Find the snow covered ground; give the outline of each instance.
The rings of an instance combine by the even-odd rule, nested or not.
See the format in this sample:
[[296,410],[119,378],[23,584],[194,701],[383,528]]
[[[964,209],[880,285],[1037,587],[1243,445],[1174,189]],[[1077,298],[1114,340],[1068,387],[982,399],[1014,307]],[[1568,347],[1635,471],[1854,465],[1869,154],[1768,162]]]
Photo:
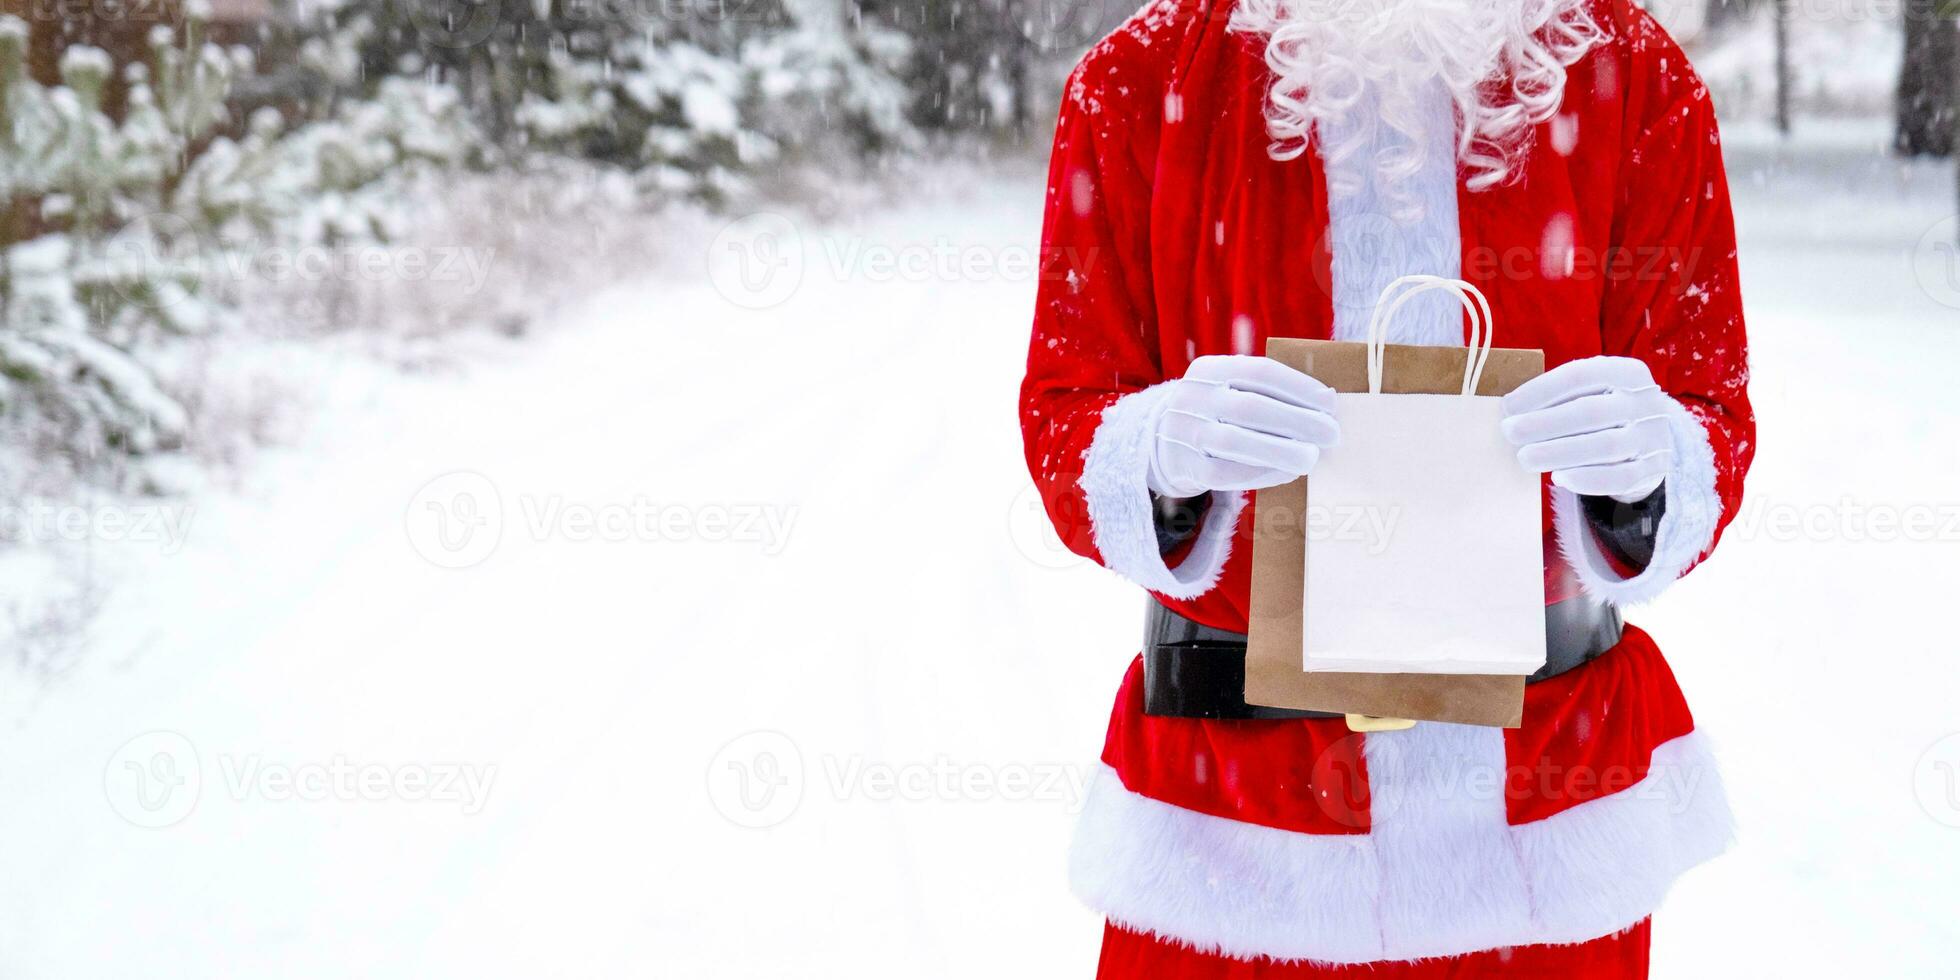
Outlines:
[[[1098,750],[1109,696],[1136,643],[1140,597],[1053,544],[1021,467],[1014,401],[1032,295],[1041,174],[1025,167],[949,178],[899,209],[827,226],[764,216],[742,223],[685,266],[592,296],[529,341],[501,343],[465,372],[415,377],[336,374],[316,432],[257,465],[240,490],[191,499],[182,540],[128,535],[97,550],[116,576],[79,665],[46,690],[9,677],[0,763],[0,977],[348,976],[973,977],[1091,975],[1100,924],[1066,895],[1061,862],[1085,765]],[[1724,758],[1744,833],[1738,851],[1680,884],[1655,931],[1657,976],[1950,976],[1960,948],[1960,678],[1942,620],[1960,539],[1960,278],[1936,243],[1953,232],[1950,172],[1897,166],[1871,152],[1882,134],[1838,133],[1791,154],[1745,132],[1733,146],[1763,432],[1750,509],[1716,558],[1639,620],[1659,637]]]

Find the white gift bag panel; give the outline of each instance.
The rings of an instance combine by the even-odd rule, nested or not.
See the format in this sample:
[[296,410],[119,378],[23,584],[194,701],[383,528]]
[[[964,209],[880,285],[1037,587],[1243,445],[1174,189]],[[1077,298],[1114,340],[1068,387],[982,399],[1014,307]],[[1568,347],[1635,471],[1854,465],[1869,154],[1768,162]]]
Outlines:
[[[1423,276],[1398,280],[1385,291],[1370,326],[1369,392],[1337,395],[1342,441],[1324,454],[1308,481],[1310,523],[1305,556],[1304,668],[1309,671],[1527,675],[1542,667],[1546,659],[1540,479],[1522,467],[1500,431],[1500,399],[1474,395],[1491,347],[1488,301],[1469,283]],[[1459,394],[1381,394],[1386,325],[1411,297],[1436,288],[1455,292],[1470,312],[1472,344]]]

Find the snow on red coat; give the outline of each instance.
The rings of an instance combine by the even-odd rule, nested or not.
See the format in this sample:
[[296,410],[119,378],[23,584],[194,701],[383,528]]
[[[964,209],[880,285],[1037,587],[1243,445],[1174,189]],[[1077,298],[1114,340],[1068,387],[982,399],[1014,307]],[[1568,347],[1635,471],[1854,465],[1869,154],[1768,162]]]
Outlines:
[[[1640,358],[1675,400],[1676,461],[1652,563],[1629,578],[1603,556],[1571,494],[1548,486],[1545,522],[1547,602],[1586,592],[1623,606],[1651,598],[1705,557],[1739,505],[1754,438],[1730,202],[1710,97],[1673,41],[1629,0],[1596,0],[1596,15],[1612,36],[1570,67],[1562,112],[1538,130],[1518,180],[1472,192],[1449,172],[1427,189],[1427,217],[1409,228],[1381,218],[1376,203],[1330,192],[1317,154],[1281,163],[1267,154],[1263,39],[1228,30],[1231,0],[1156,0],[1090,53],[1069,81],[1051,164],[1044,238],[1045,268],[1021,403],[1027,460],[1051,518],[1067,546],[1146,587],[1182,615],[1219,628],[1245,630],[1250,560],[1245,495],[1219,493],[1194,544],[1168,559],[1159,553],[1145,481],[1149,422],[1159,386],[1205,354],[1262,352],[1268,337],[1354,338],[1375,283],[1414,272],[1464,277],[1490,297],[1498,347],[1543,348],[1550,366],[1603,353]],[[1221,722],[1143,716],[1139,664],[1124,679],[1071,864],[1076,891],[1118,926],[1234,957],[1352,963],[1451,955],[1506,946],[1588,941],[1647,918],[1678,874],[1726,846],[1730,817],[1711,759],[1667,664],[1648,635],[1631,626],[1617,648],[1587,666],[1530,688],[1518,731],[1424,723],[1408,733],[1353,735],[1339,721]],[[1433,317],[1390,340],[1463,344],[1462,321]]]

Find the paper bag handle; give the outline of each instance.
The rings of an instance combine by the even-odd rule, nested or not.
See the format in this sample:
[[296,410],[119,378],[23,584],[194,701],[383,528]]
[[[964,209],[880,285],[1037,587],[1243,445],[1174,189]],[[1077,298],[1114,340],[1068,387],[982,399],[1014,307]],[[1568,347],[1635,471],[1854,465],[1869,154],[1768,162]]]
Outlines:
[[1467,359],[1462,395],[1473,395],[1479,386],[1494,344],[1494,324],[1490,306],[1485,296],[1470,282],[1431,275],[1411,275],[1397,279],[1384,289],[1370,322],[1368,337],[1368,373],[1370,394],[1382,393],[1385,362],[1386,326],[1403,305],[1423,293],[1439,290],[1455,293],[1470,318],[1469,355]]

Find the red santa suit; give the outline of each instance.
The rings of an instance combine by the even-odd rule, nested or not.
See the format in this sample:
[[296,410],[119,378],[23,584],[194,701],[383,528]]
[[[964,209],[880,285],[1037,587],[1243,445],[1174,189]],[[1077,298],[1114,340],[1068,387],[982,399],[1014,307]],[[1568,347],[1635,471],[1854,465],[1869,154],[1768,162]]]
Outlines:
[[[1049,174],[1043,278],[1021,405],[1027,462],[1059,534],[1070,547],[1143,586],[1177,613],[1213,628],[1245,631],[1250,559],[1248,494],[1216,493],[1196,538],[1169,556],[1160,551],[1146,479],[1155,388],[1203,355],[1263,353],[1268,337],[1362,339],[1375,293],[1407,272],[1466,278],[1491,299],[1498,347],[1544,349],[1549,365],[1605,354],[1640,358],[1671,397],[1675,455],[1652,560],[1636,572],[1608,558],[1571,493],[1548,486],[1544,523],[1548,604],[1586,593],[1622,606],[1650,599],[1707,555],[1739,504],[1754,437],[1730,204],[1710,97],[1673,41],[1629,0],[1594,0],[1593,15],[1610,36],[1570,66],[1561,110],[1538,129],[1512,181],[1474,191],[1457,175],[1453,154],[1409,186],[1428,206],[1413,224],[1387,219],[1369,191],[1329,193],[1329,163],[1313,152],[1286,162],[1271,156],[1263,101],[1271,80],[1261,39],[1227,25],[1233,0],[1157,0],[1093,50],[1069,81]],[[1124,677],[1071,860],[1073,889],[1108,919],[1105,976],[1349,976],[1465,976],[1502,968],[1516,975],[1644,976],[1647,920],[1677,876],[1726,847],[1731,820],[1710,754],[1659,648],[1631,626],[1617,646],[1589,664],[1529,688],[1519,730],[1423,723],[1407,732],[1353,735],[1340,720],[1223,721],[1145,716],[1140,661]],[[1395,343],[1463,344],[1465,326],[1452,301],[1403,327]]]

